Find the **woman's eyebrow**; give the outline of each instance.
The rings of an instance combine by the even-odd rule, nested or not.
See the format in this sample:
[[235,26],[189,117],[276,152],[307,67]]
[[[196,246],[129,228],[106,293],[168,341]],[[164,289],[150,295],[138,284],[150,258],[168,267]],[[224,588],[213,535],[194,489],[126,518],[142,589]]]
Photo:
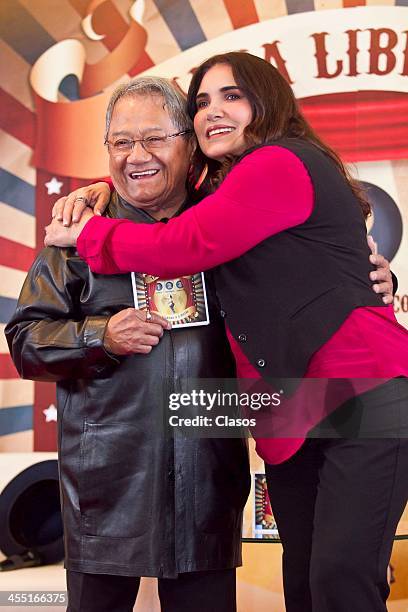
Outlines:
[[221,92],[224,92],[232,90],[240,89],[241,88],[237,85],[232,85],[228,86],[225,86],[221,88],[220,89]]
[[[232,90],[238,90],[241,88],[237,85],[232,85],[228,86],[225,86],[221,88],[220,89],[221,92],[226,92]],[[206,97],[209,95],[205,92],[201,92],[196,95],[196,100],[197,100],[201,98]]]

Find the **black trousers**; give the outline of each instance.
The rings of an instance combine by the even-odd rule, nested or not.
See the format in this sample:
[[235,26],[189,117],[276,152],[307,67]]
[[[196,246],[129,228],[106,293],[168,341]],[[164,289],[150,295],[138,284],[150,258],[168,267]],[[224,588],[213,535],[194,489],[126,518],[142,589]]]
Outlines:
[[[283,546],[283,571],[286,612],[386,612],[386,600],[389,594],[387,571],[396,527],[408,500],[408,440],[403,426],[400,438],[308,439],[300,450],[289,460],[279,465],[266,465],[267,483],[273,509]],[[387,401],[394,411],[395,417],[402,424],[407,422],[408,404],[406,381],[389,386],[370,396],[379,398],[386,393]]]
[[[175,579],[158,578],[158,589],[162,612],[236,612],[236,569],[227,569],[186,573],[181,574]],[[140,578],[99,574],[91,574],[71,571],[67,571],[68,607],[66,612],[132,612],[140,584]]]

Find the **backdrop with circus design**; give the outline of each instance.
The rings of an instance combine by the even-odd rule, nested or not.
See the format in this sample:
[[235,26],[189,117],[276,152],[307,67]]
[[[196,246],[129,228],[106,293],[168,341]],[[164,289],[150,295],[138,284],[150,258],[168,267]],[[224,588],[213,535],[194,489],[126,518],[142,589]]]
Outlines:
[[[0,452],[55,451],[57,420],[54,385],[20,380],[9,356],[3,330],[14,309],[26,274],[43,241],[43,232],[55,200],[78,186],[108,174],[107,158],[103,143],[104,112],[112,90],[119,83],[141,74],[166,76],[185,92],[193,69],[213,53],[244,49],[273,63],[290,82],[303,110],[317,132],[345,158],[354,174],[367,185],[374,212],[368,227],[400,281],[393,305],[399,321],[408,326],[408,66],[408,0],[34,0],[0,0],[0,12],[2,80],[0,90],[1,99],[0,304]],[[283,606],[279,572],[266,574],[264,565],[279,567],[280,550],[275,546],[247,545],[241,579],[241,605],[248,609],[266,593],[268,605]],[[262,497],[262,463],[253,454],[254,494],[246,510],[246,537],[251,536],[252,526],[274,528],[267,500]],[[408,575],[406,545],[401,554],[392,598],[408,597],[402,586]]]

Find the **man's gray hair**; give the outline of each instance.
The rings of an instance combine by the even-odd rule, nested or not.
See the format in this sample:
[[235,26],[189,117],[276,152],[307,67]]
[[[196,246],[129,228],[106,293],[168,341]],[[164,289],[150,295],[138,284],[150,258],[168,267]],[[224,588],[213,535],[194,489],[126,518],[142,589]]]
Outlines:
[[167,79],[159,77],[154,77],[147,76],[135,78],[126,83],[119,85],[114,91],[110,99],[106,114],[105,139],[107,139],[114,107],[118,100],[126,96],[141,95],[158,95],[162,96],[165,107],[175,128],[180,131],[189,130],[193,130],[193,126],[192,121],[187,113],[186,106],[186,100],[183,94]]

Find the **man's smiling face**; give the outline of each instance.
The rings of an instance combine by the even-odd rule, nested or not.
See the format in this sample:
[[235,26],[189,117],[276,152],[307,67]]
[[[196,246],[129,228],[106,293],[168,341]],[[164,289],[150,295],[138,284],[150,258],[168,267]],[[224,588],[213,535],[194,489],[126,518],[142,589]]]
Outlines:
[[[112,180],[116,190],[129,203],[152,214],[157,213],[170,216],[176,212],[186,197],[185,184],[193,150],[193,139],[185,136],[180,136],[167,140],[162,147],[151,152],[145,150],[139,142],[135,143],[133,150],[126,153],[116,153],[113,146],[109,146],[109,163]],[[174,126],[165,106],[162,96],[153,94],[132,94],[120,98],[114,106],[107,139],[110,143],[125,140],[137,140],[155,137],[161,137],[179,132],[178,128]]]

